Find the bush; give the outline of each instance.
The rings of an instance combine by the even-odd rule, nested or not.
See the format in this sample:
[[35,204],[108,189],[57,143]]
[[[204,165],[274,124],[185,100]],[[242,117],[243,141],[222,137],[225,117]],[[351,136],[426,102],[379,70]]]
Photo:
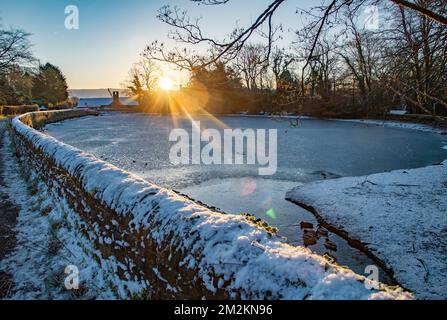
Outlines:
[[48,106],[48,110],[62,110],[71,109],[73,108],[72,104],[68,101],[63,101],[65,102],[60,102],[53,104],[50,103]]
[[25,113],[39,111],[39,106],[37,105],[23,105],[21,106],[6,106],[0,107],[1,112],[0,114],[7,116],[24,114]]

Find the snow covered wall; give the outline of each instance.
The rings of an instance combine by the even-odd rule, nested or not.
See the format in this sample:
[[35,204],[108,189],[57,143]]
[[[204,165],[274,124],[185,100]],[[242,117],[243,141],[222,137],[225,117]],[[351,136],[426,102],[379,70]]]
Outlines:
[[[72,223],[71,228],[79,231],[79,238],[89,241],[95,249],[87,253],[100,264],[109,277],[110,285],[119,298],[173,299],[405,299],[413,297],[399,288],[380,285],[380,289],[367,289],[365,278],[332,263],[302,247],[290,246],[257,221],[252,221],[243,216],[227,215],[215,212],[179,195],[124,171],[33,129],[43,127],[46,123],[89,114],[87,111],[57,111],[42,113],[30,113],[14,119],[11,124],[13,145],[24,169],[39,175],[56,201],[67,203],[71,211],[65,214],[78,216],[80,223]],[[87,250],[80,246],[78,250]]]
[[21,122],[32,128],[39,129],[47,124],[61,121],[73,118],[81,117],[91,115],[99,115],[98,111],[94,111],[87,109],[75,109],[73,110],[64,110],[41,112],[31,112],[18,117]]

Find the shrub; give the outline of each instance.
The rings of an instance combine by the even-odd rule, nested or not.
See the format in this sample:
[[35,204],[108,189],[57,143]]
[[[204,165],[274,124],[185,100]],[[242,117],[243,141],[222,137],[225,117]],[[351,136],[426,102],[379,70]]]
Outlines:
[[39,111],[39,106],[37,105],[24,105],[20,106],[4,106],[0,108],[1,112],[0,114],[7,116],[14,115],[18,115],[30,112]]

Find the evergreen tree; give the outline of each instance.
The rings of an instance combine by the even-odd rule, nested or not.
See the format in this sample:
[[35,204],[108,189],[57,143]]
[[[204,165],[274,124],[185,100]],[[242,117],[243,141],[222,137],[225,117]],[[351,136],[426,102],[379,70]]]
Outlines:
[[190,80],[189,87],[203,86],[209,89],[228,89],[241,88],[242,86],[240,79],[236,76],[235,72],[231,69],[226,67],[222,62],[216,62],[212,68],[201,68],[193,71],[192,75]]
[[65,77],[62,73],[59,68],[49,63],[40,66],[38,74],[35,76],[33,86],[32,92],[34,100],[40,101],[44,104],[55,104],[67,100],[68,96],[68,88],[67,83]]

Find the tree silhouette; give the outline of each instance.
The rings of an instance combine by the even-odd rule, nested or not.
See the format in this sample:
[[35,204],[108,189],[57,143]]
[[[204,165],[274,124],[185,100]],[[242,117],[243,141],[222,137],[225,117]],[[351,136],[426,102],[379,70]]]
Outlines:
[[68,97],[68,88],[66,80],[64,76],[59,68],[49,63],[45,63],[47,64],[39,66],[39,71],[35,77],[32,92],[34,100],[40,101],[44,104],[54,104],[65,101]]

